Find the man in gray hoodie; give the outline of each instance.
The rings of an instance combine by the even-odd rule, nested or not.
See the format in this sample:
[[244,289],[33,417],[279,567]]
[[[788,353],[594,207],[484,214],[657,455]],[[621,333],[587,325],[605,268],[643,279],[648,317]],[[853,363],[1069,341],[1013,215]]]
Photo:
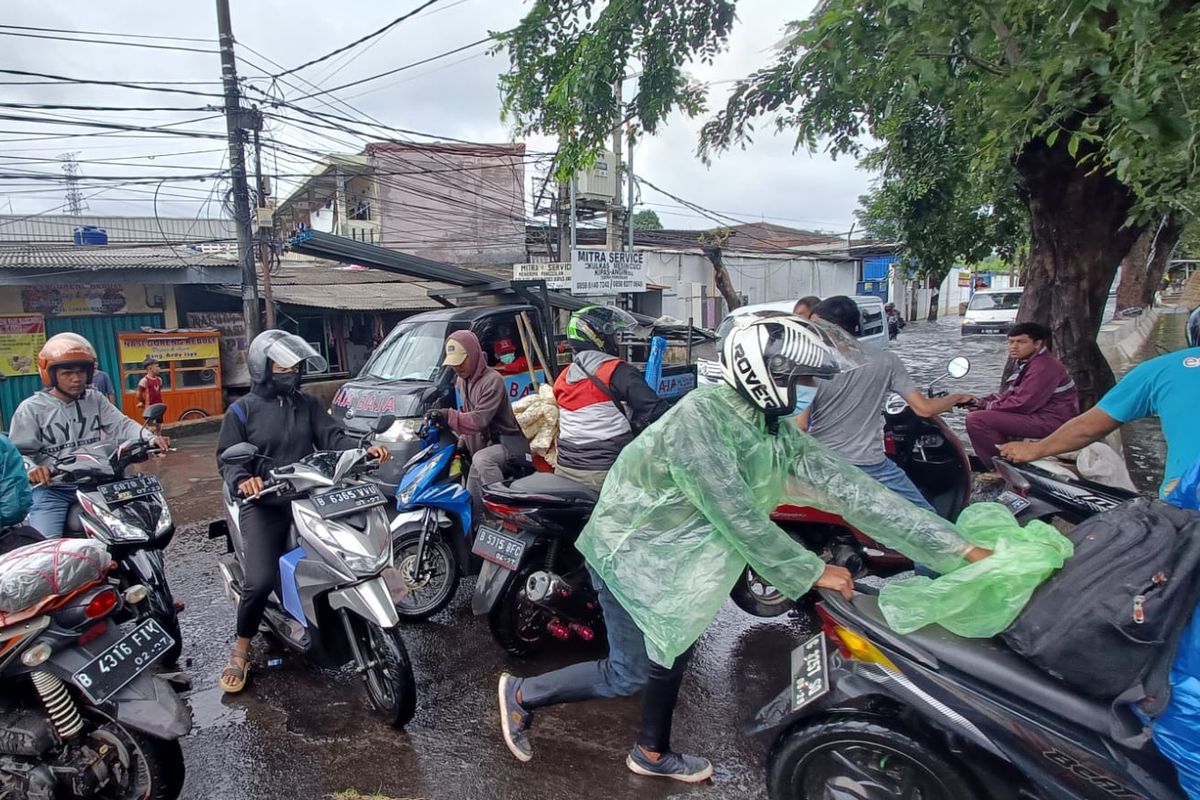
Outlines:
[[[62,333],[48,339],[38,356],[39,370],[45,388],[22,402],[15,411],[10,422],[9,436],[20,452],[36,466],[28,473],[33,489],[33,500],[29,515],[29,524],[49,539],[61,536],[70,507],[75,501],[75,487],[67,484],[51,484],[51,469],[57,458],[104,439],[123,440],[137,439],[143,435],[142,425],[123,415],[101,392],[87,388],[96,367],[96,351],[85,338],[73,333]],[[155,444],[164,449],[170,446],[166,437],[154,437]]]

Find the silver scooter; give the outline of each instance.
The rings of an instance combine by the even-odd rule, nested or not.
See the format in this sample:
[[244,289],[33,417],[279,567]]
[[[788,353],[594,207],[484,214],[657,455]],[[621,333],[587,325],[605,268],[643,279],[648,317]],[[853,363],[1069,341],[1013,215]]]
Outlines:
[[[387,573],[395,586],[403,585],[393,571],[391,537],[385,508],[388,501],[376,484],[361,477],[378,466],[361,449],[315,452],[295,463],[271,469],[266,487],[255,497],[237,500],[225,486],[224,501],[228,520],[210,524],[209,538],[226,537],[229,551],[218,564],[229,599],[236,604],[242,591],[244,546],[239,523],[241,506],[273,494],[289,495],[293,521],[284,554],[280,559],[277,583],[263,619],[273,636],[320,667],[338,670],[349,662],[364,679],[370,705],[395,727],[403,727],[413,716],[416,705],[415,676],[403,641]],[[238,443],[219,454],[223,463],[243,465],[261,457],[251,443]],[[388,418],[380,418],[381,431],[390,426]]]

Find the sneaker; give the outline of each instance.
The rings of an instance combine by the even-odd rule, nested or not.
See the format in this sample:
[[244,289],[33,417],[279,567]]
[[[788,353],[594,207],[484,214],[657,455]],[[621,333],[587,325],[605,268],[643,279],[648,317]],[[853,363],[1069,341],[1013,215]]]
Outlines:
[[678,753],[671,751],[662,754],[658,760],[654,761],[645,756],[641,748],[635,745],[627,756],[627,766],[633,772],[640,775],[655,777],[665,777],[688,783],[697,783],[710,779],[713,773],[713,765],[707,759]]
[[507,673],[503,673],[499,679],[498,692],[501,729],[504,740],[508,748],[517,759],[526,763],[532,759],[532,752],[527,733],[531,722],[532,714],[524,709],[517,700],[517,696],[521,680]]

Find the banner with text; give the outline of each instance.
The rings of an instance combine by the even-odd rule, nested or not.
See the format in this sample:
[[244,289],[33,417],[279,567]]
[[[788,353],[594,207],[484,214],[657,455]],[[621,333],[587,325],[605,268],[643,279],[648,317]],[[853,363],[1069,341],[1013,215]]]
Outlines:
[[571,273],[571,293],[577,295],[608,295],[620,293],[638,293],[646,291],[646,266],[644,253],[601,250],[583,250],[577,249],[572,251]]
[[38,374],[37,355],[45,342],[45,323],[42,315],[0,315],[0,374],[9,377]]
[[248,342],[244,318],[240,312],[189,312],[187,316],[188,326],[195,328],[217,328],[221,333],[220,348],[223,385],[227,387],[250,386],[250,379],[246,361]]
[[513,280],[546,280],[547,290],[571,289],[571,264],[567,262],[539,262],[533,263],[515,264],[513,268]]
[[125,364],[142,364],[150,357],[160,362],[210,360],[214,361],[220,358],[220,336],[216,330],[211,335],[195,334],[180,335],[164,334],[140,335],[133,336],[123,335],[120,339],[121,361]]

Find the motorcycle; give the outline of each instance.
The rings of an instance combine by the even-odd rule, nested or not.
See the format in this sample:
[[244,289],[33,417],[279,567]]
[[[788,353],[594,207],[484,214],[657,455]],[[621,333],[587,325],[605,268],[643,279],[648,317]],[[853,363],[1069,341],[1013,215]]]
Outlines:
[[510,654],[521,657],[537,654],[549,641],[579,639],[587,643],[603,635],[603,614],[581,556],[574,546],[597,501],[597,493],[577,482],[551,473],[538,473],[484,487],[483,503],[496,527],[481,523],[472,552],[483,559],[471,606],[476,615],[488,614],[489,628],[495,640]]
[[[768,761],[768,792],[771,800],[918,798],[922,800],[1019,800],[1023,798],[1184,800],[1172,765],[1160,754],[1131,711],[1079,695],[1006,648],[999,640],[963,639],[933,625],[903,637],[886,626],[875,597],[858,593],[850,603],[834,592],[822,591],[817,611],[824,628],[792,651],[790,685],[756,714],[750,732],[778,731]],[[1114,739],[1111,730],[1130,730],[1134,735]]]
[[[954,521],[970,501],[972,481],[969,457],[958,438],[940,417],[927,418],[917,415],[902,398],[893,394],[883,409],[885,452],[910,478],[941,517]],[[822,555],[828,562],[847,567],[855,574],[862,572],[887,577],[914,568],[910,559],[877,543],[867,534],[848,524],[841,516],[811,508],[784,504],[773,512],[772,520],[808,549]],[[731,592],[731,599],[744,611],[755,616],[770,617],[785,613],[794,607],[794,603],[747,567]],[[948,377],[959,379],[969,373],[969,360],[960,356],[950,361],[944,374],[929,384],[926,394],[931,397],[945,396],[945,392],[936,391],[937,384]]]
[[[147,671],[173,647],[173,636],[150,616],[124,635],[113,622],[126,606],[146,604],[147,588],[135,585],[120,592],[104,578],[61,572],[54,593],[19,605],[5,617],[0,633],[0,797],[15,799],[144,798],[148,800],[173,800],[179,796],[184,781],[184,761],[179,739],[191,731],[191,713],[166,680]],[[41,546],[33,545],[10,553],[5,559],[25,559],[13,566],[17,572],[27,568],[27,581],[45,580],[45,559],[31,554]]]
[[[74,538],[91,538],[103,544],[117,563],[114,573],[121,591],[136,585],[144,586],[149,591],[147,602],[138,606],[139,619],[154,618],[174,640],[174,644],[161,660],[168,665],[176,663],[182,651],[182,638],[177,608],[166,576],[164,553],[175,533],[175,525],[159,479],[153,474],[126,476],[127,468],[164,452],[144,441],[132,440],[124,442],[105,441],[86,446],[57,460],[51,471],[52,475],[77,488],[76,501],[70,508],[64,527],[64,536]],[[147,425],[161,420],[167,406],[156,403],[146,410]]]
[[[282,644],[323,668],[338,669],[351,662],[364,680],[369,703],[391,725],[402,728],[415,714],[416,690],[411,663],[402,638],[390,584],[400,582],[392,569],[392,549],[384,496],[377,484],[362,478],[379,464],[366,459],[366,449],[315,452],[293,464],[271,468],[267,484],[260,494],[243,500],[235,498],[227,485],[223,488],[227,519],[210,524],[209,538],[226,538],[228,554],[217,563],[228,598],[237,605],[243,585],[244,542],[239,522],[241,505],[275,494],[289,495],[293,522],[279,566],[278,581],[263,618],[268,630]],[[224,464],[247,464],[261,457],[253,444],[243,442],[228,448],[219,455]],[[395,420],[387,414],[365,436],[386,430]]]
[[1048,521],[1059,518],[1074,525],[1094,515],[1109,510],[1137,497],[1138,493],[1102,484],[1076,476],[1068,470],[1055,467],[1051,462],[1036,462],[1028,464],[1016,464],[997,457],[993,462],[996,472],[1005,480],[1006,488],[996,500],[1008,507],[1022,525],[1033,519]]
[[464,484],[464,454],[459,451],[457,439],[445,424],[427,418],[418,431],[422,448],[404,464],[396,495],[397,516],[391,522],[392,545],[396,570],[404,583],[406,591],[396,599],[396,611],[402,619],[412,621],[427,619],[446,607],[456,592],[460,578],[473,573],[470,546],[473,524],[472,499]]

